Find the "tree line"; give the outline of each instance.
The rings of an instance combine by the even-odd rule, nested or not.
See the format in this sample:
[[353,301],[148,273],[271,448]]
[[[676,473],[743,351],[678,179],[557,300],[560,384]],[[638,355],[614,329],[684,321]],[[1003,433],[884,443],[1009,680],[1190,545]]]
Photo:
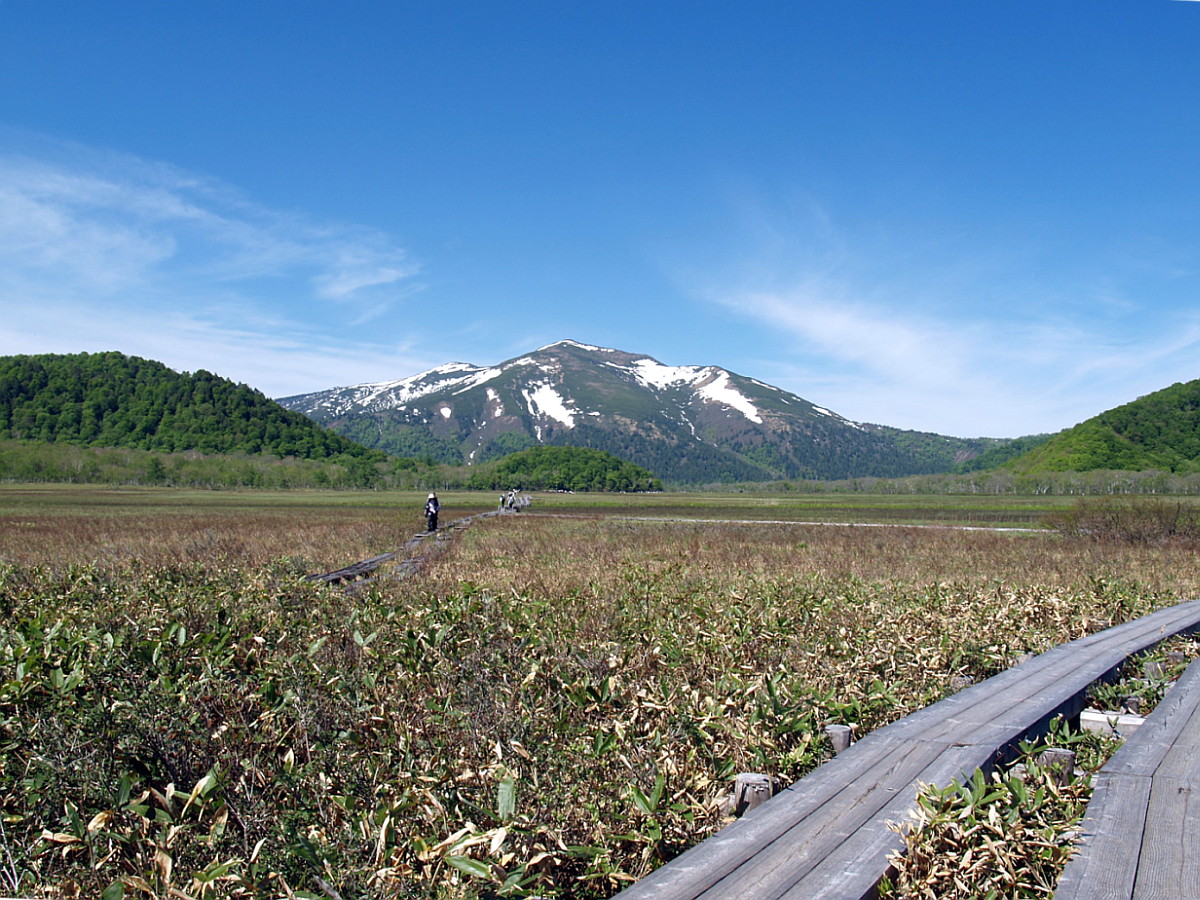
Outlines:
[[786,480],[767,483],[745,482],[732,485],[713,482],[698,488],[773,493],[951,494],[1008,494],[1020,496],[1045,495],[1056,496],[1147,495],[1200,495],[1200,472],[1178,473],[1160,470],[1127,470],[1098,469],[1089,471],[1018,473],[1006,470],[982,472],[921,475],[898,478],[861,477],[837,480]]
[[182,487],[287,489],[292,488],[372,489],[424,489],[429,487],[458,486],[464,479],[445,467],[410,458],[367,458],[345,455],[313,460],[269,454],[205,454],[198,451],[167,453],[129,448],[84,447],[70,444],[0,440],[0,481],[27,483],[83,483]]

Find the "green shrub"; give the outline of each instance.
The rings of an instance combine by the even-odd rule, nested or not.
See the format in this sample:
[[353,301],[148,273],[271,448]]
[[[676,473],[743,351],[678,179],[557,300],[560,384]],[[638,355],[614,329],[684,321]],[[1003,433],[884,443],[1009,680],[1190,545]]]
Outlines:
[[1071,829],[1082,819],[1091,790],[1088,774],[1073,775],[1062,785],[1054,772],[1036,762],[1038,748],[1029,748],[1022,766],[1005,773],[995,772],[988,776],[978,769],[966,783],[953,782],[945,787],[927,786],[918,797],[917,821],[897,826],[905,841],[905,853],[891,860],[897,869],[895,876],[886,880],[879,895],[887,900],[935,897],[945,900],[997,900],[1001,898],[1049,898],[1072,850]]

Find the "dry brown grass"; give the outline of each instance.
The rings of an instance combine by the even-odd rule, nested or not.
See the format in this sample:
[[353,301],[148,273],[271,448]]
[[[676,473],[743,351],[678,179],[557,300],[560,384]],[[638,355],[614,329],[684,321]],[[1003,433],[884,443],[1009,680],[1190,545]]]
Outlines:
[[1143,594],[1200,597],[1200,558],[1187,546],[1153,546],[1068,540],[1046,532],[1023,533],[941,528],[812,526],[757,524],[702,524],[562,518],[526,514],[475,528],[426,575],[426,584],[436,591],[451,591],[466,580],[495,591],[533,592],[545,596],[563,596],[581,592],[604,596],[626,580],[623,573],[631,566],[664,571],[743,593],[759,585],[796,585],[848,581],[923,589],[936,585],[983,592],[1046,590],[1085,591],[1116,585],[1136,586]]
[[426,571],[423,589],[441,595],[461,590],[464,582],[485,593],[535,598],[559,606],[565,638],[584,646],[618,646],[630,636],[630,622],[641,620],[646,634],[674,645],[709,646],[699,667],[735,665],[733,648],[751,641],[756,672],[784,671],[816,689],[860,691],[866,674],[894,676],[905,667],[909,702],[930,698],[950,674],[988,675],[1028,651],[1037,651],[1179,599],[1200,596],[1200,563],[1185,549],[1067,541],[1048,534],[1021,534],[943,529],[720,525],[541,518],[529,517],[479,527]]
[[326,571],[371,555],[371,548],[396,542],[398,530],[386,523],[355,518],[317,520],[261,516],[229,517],[202,513],[128,518],[0,518],[0,561],[23,565],[98,564],[120,566],[134,559],[149,566],[173,565],[198,560],[247,566],[263,565],[282,557],[293,558],[299,566]]
[[[402,545],[413,533],[425,528],[420,512],[425,492],[387,494],[331,492],[223,492],[158,489],[103,489],[92,486],[0,486],[0,563],[27,565],[103,565],[117,568],[132,562],[151,567],[196,562],[261,568],[285,557],[301,570],[329,571]],[[459,504],[446,521],[478,511],[476,506]]]

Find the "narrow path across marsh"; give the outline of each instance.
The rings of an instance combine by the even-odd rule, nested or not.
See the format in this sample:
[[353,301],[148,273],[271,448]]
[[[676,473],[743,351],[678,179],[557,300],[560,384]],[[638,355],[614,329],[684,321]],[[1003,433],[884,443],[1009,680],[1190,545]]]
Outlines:
[[[515,512],[509,509],[496,509],[466,516],[449,522],[443,527],[433,532],[421,532],[414,535],[399,549],[382,554],[327,573],[307,575],[307,580],[334,584],[342,584],[356,588],[366,583],[384,577],[378,570],[386,563],[399,560],[387,573],[386,577],[397,578],[406,576],[416,571],[438,543],[451,539],[456,531],[460,531],[476,521]],[[528,498],[518,498],[518,505],[521,509],[529,504]]]
[[[383,577],[377,572],[384,564],[399,559],[388,573],[388,577],[402,577],[416,572],[437,542],[448,540],[458,531],[479,520],[513,512],[505,509],[495,509],[454,520],[435,532],[422,532],[414,535],[400,549],[381,554],[334,571],[306,576],[308,580],[324,582],[328,584],[352,584],[356,586]],[[604,519],[674,524],[751,525],[862,528],[904,528],[967,531],[1038,533],[1044,529],[1005,526],[991,526],[915,523],[839,522],[812,520],[715,518],[615,515],[600,515]],[[542,518],[591,519],[598,516],[563,513],[525,513]],[[529,506],[528,497],[524,500],[522,507]]]

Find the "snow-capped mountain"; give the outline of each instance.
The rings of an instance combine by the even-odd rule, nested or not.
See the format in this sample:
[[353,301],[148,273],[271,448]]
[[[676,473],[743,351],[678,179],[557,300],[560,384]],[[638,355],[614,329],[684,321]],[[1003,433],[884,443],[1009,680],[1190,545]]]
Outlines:
[[947,470],[958,459],[975,455],[987,444],[856,423],[783,390],[714,366],[668,366],[646,356],[564,340],[491,367],[452,363],[396,381],[357,385],[279,399],[280,403],[366,445],[402,455],[428,456],[447,462],[479,463],[539,443],[598,447],[641,465],[668,481],[688,483],[796,478],[890,476]]

